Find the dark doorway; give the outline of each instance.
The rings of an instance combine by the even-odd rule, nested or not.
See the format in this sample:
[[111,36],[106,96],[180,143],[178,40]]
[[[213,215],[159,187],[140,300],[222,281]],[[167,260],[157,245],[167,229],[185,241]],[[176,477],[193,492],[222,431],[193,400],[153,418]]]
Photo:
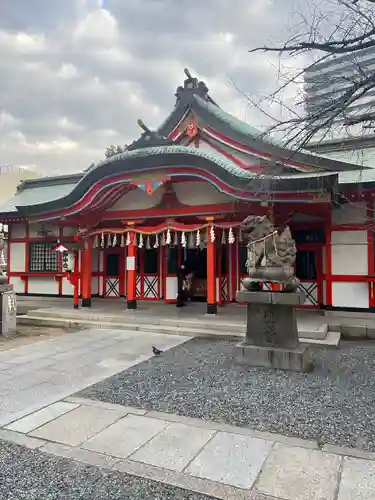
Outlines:
[[307,251],[303,250],[301,251],[297,251],[296,258],[296,275],[300,280],[313,281],[317,280],[316,251]]
[[119,254],[117,253],[108,253],[106,256],[106,275],[112,277],[119,277],[120,275],[120,263]]

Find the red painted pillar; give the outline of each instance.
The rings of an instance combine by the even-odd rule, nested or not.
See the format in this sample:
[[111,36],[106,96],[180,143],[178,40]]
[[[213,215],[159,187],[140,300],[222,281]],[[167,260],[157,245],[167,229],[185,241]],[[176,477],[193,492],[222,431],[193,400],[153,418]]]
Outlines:
[[91,307],[91,291],[92,269],[92,239],[85,240],[85,248],[83,252],[82,259],[82,265],[83,263],[82,272],[82,307]]
[[[134,231],[130,231],[129,234],[130,241],[128,247],[126,264],[127,270],[127,309],[134,310],[137,308],[136,293],[136,261],[137,251],[136,240],[136,236]],[[129,226],[133,226],[134,224],[129,223]]]
[[[331,223],[330,219],[326,221],[325,236],[325,269],[326,291],[326,306],[331,307],[332,305],[332,257],[331,234],[332,234],[331,227]],[[329,213],[329,218],[331,215]]]
[[[208,230],[207,253],[207,314],[217,314],[216,283],[216,241],[212,241],[211,234],[211,230],[212,226],[208,226]],[[208,221],[213,221],[213,218],[207,218]]]
[[[374,233],[374,229],[370,228],[367,232],[368,253],[368,275],[370,279],[368,284],[369,288],[369,308],[375,308],[375,254]],[[367,221],[373,221],[374,216],[373,205],[373,201],[369,200],[367,203]]]
[[71,276],[72,283],[74,287],[73,304],[74,309],[78,309],[79,307],[79,286],[80,282],[79,277],[80,276],[79,261],[80,253],[78,249],[75,253],[75,260],[74,267],[73,276]]

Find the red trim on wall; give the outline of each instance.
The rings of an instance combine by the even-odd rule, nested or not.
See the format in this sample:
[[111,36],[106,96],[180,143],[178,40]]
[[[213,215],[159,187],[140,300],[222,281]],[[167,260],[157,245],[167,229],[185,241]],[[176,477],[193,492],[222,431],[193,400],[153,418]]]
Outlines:
[[332,304],[332,258],[331,235],[331,226],[330,219],[327,218],[325,232],[325,270],[326,292],[326,305],[331,306]]
[[[29,223],[30,222],[26,221],[25,232],[26,237],[25,242],[25,272],[28,272],[29,268],[29,254],[30,250],[29,245],[29,236],[30,232]],[[25,288],[24,289],[25,293],[28,293],[29,284],[29,280],[27,276],[24,281]]]

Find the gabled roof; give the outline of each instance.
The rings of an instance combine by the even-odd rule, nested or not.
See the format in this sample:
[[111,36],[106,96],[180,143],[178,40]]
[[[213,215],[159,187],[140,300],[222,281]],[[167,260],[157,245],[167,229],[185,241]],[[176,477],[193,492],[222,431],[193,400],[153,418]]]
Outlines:
[[167,137],[173,136],[177,128],[182,125],[189,112],[193,113],[203,131],[211,129],[228,138],[248,148],[255,154],[263,155],[283,164],[296,164],[301,166],[312,167],[317,170],[340,171],[363,169],[363,166],[342,162],[304,150],[295,151],[284,147],[278,143],[265,138],[261,132],[231,115],[218,106],[209,95],[206,84],[191,76],[186,69],[187,78],[182,86],[178,87],[176,93],[176,102],[175,107],[157,131],[160,136]]

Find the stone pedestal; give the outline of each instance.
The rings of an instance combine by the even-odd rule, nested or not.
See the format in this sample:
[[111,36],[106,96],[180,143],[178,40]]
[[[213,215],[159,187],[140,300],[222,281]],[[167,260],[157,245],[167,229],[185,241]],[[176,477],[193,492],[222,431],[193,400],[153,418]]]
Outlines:
[[16,332],[16,326],[17,306],[16,295],[12,285],[4,284],[0,284],[0,334],[7,338],[12,337]]
[[259,291],[239,291],[237,295],[237,302],[247,303],[247,322],[246,339],[238,345],[243,359],[252,366],[256,366],[298,371],[306,371],[309,366],[307,346],[299,345],[296,314],[296,306],[303,304],[305,298],[303,294],[296,292],[290,293]]

